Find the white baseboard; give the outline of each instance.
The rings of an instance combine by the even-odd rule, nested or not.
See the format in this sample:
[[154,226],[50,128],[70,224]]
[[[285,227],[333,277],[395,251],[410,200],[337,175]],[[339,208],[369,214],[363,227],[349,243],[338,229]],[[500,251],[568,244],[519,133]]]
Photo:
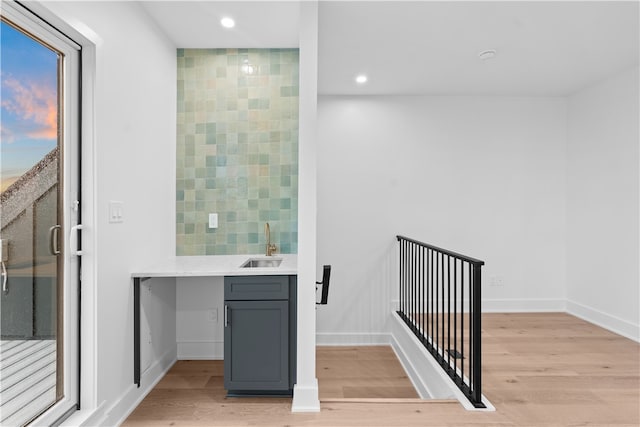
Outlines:
[[566,299],[482,299],[482,313],[507,313],[530,312],[566,312]]
[[417,338],[409,329],[395,311],[391,315],[391,338],[392,346],[405,371],[422,399],[457,399],[466,410],[475,411],[495,411],[495,407],[482,394],[482,401],[487,408],[475,408],[458,388]]
[[82,409],[74,413],[66,419],[60,424],[60,427],[90,426],[95,426],[100,425],[99,421],[104,417],[104,412],[105,400],[96,408],[91,410],[87,409]]
[[421,399],[456,399],[449,386],[438,375],[435,382],[429,379],[434,370],[430,366],[432,359],[423,346],[418,342],[416,337],[412,333],[405,332],[403,322],[395,311],[391,315],[392,319],[391,324],[391,346]]
[[[490,299],[482,298],[482,311],[486,313],[499,312],[497,313],[538,312],[566,312],[566,299]],[[391,302],[392,311],[396,311],[400,302],[396,299]],[[437,306],[439,307],[441,303],[440,301]],[[445,305],[449,304],[445,301]]]
[[316,345],[321,346],[346,346],[369,345],[389,345],[389,333],[367,333],[349,332],[345,333],[339,332],[334,333],[316,333]]
[[224,341],[179,341],[177,344],[177,360],[224,360]]
[[109,408],[105,410],[100,408],[102,413],[89,417],[83,426],[95,426],[99,425],[110,426],[116,426],[121,425],[169,370],[177,360],[176,347],[173,347],[151,365],[142,375],[140,388],[131,380],[131,384],[125,391],[122,397],[118,400]]
[[604,328],[610,331],[640,343],[640,326],[598,310],[573,301],[567,300],[567,313]]
[[308,384],[295,384],[294,386],[291,412],[320,412],[320,405],[317,379],[314,378],[312,382]]

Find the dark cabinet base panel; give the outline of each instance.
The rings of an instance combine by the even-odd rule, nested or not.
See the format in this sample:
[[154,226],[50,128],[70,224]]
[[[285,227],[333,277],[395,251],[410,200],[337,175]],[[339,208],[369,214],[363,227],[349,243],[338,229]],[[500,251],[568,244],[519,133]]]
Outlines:
[[227,397],[293,397],[293,390],[286,390],[284,391],[280,390],[276,391],[260,390],[261,391],[253,390],[244,391],[232,390],[227,390]]

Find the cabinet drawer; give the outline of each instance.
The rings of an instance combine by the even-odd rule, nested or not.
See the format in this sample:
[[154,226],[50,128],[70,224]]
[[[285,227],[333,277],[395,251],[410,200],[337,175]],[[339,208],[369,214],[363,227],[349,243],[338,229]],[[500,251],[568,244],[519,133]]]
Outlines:
[[289,300],[289,276],[226,276],[224,279],[224,300]]

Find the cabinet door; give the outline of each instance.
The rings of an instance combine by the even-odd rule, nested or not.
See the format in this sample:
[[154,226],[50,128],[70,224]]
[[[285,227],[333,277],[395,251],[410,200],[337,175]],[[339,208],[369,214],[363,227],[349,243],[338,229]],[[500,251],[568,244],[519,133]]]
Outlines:
[[239,392],[256,390],[281,391],[289,390],[289,348],[288,301],[225,301],[226,318],[224,342],[224,387],[231,392]]

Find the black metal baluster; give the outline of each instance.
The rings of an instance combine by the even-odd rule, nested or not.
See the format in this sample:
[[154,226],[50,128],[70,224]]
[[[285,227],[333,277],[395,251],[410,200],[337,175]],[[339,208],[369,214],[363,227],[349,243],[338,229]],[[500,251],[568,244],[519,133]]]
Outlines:
[[430,320],[431,312],[430,306],[432,297],[433,297],[431,290],[431,272],[433,267],[431,261],[430,262],[431,256],[431,249],[427,248],[427,299],[426,306],[425,311],[426,309],[427,327],[427,337],[431,337],[431,324]]
[[398,311],[402,314],[402,302],[403,282],[403,273],[402,275],[403,267],[404,258],[403,260],[404,249],[403,251],[404,245],[404,240],[399,239],[399,262],[398,267],[399,281],[399,285],[398,292],[399,302]]
[[420,296],[419,275],[420,263],[419,252],[417,249],[415,254],[416,258],[416,297],[414,303],[414,315],[416,327],[416,330],[419,331],[419,319],[418,317],[419,313],[418,305]]
[[408,258],[409,256],[408,251],[408,247],[409,243],[405,241],[405,248],[403,268],[404,281],[403,298],[403,314],[406,320],[407,310],[407,301],[409,281],[408,276]]
[[453,369],[455,374],[457,371],[457,358],[458,354],[457,347],[457,290],[458,286],[457,277],[457,273],[458,259],[454,257],[454,281],[453,279],[454,285],[454,292],[453,307],[454,329],[454,365]]
[[418,331],[421,331],[420,326],[420,304],[419,306],[421,295],[421,282],[420,278],[421,274],[421,260],[420,256],[421,248],[417,246],[416,257],[416,262],[417,266],[416,271],[417,274],[416,279],[416,301],[415,305],[416,309],[416,327]]
[[451,334],[451,312],[450,308],[451,294],[451,264],[450,266],[451,257],[447,254],[447,317],[447,362],[450,367],[450,361],[451,353],[451,340],[450,342]]
[[439,260],[439,252],[436,252],[435,255],[436,260],[435,285],[436,294],[436,298],[435,329],[435,334],[434,349],[436,353],[438,353],[439,337],[439,316],[437,312],[438,307],[439,295],[439,274],[440,270],[439,265],[440,265]]
[[398,309],[401,314],[403,310],[403,298],[404,278],[403,274],[404,256],[404,240],[400,240],[400,248],[399,269],[398,267],[399,273],[399,278],[400,282],[399,291],[399,305]]
[[424,261],[424,257],[425,249],[423,246],[421,249],[421,266],[422,264],[421,271],[421,288],[420,311],[420,324],[421,332],[423,337],[422,339],[424,342],[424,337],[426,333],[425,328],[424,311],[425,289],[424,276],[426,268]]
[[432,354],[435,347],[435,339],[437,332],[437,318],[435,310],[437,306],[437,287],[435,284],[437,280],[437,270],[438,272],[437,264],[437,252],[432,249],[431,258],[432,265],[431,278],[431,290],[432,294],[431,305],[431,331],[430,335],[431,349]]
[[460,301],[461,323],[461,369],[460,367],[461,373],[461,384],[464,384],[464,360],[465,356],[464,349],[464,261],[461,265],[461,296]]
[[400,246],[399,271],[400,284],[399,289],[399,311],[402,315],[403,311],[403,305],[404,299],[403,301],[404,283],[404,246],[405,242],[402,238],[400,241]]
[[473,284],[474,304],[474,363],[473,361],[474,367],[473,380],[474,384],[473,395],[473,400],[476,407],[485,407],[482,403],[481,388],[481,267],[474,263],[474,279]]
[[419,314],[419,324],[421,333],[421,337],[424,337],[425,332],[424,331],[424,319],[423,308],[424,302],[423,304],[424,298],[424,272],[425,268],[424,261],[424,247],[421,247],[419,258],[420,260],[420,286],[418,310]]
[[413,319],[411,313],[413,310],[413,291],[414,293],[413,284],[413,277],[415,273],[415,265],[413,257],[413,250],[415,246],[412,242],[409,246],[409,299],[408,297],[409,307],[407,308],[409,320],[411,321],[411,326],[415,331],[415,327],[413,323]]
[[471,392],[473,385],[473,378],[474,362],[473,331],[474,331],[473,326],[474,317],[473,308],[473,280],[473,274],[472,265],[470,262],[469,267],[469,369],[469,374],[468,378],[469,384],[469,389]]
[[416,309],[415,307],[417,295],[417,283],[416,279],[417,265],[416,253],[417,245],[414,244],[412,247],[412,304],[412,322],[416,331],[417,331],[416,320],[415,315]]
[[444,259],[444,252],[441,255],[441,279],[440,277],[441,285],[441,332],[442,330],[441,337],[441,341],[440,346],[442,354],[442,358],[443,363],[445,355],[444,352],[446,347],[445,346],[445,312],[444,308],[445,294],[445,290],[444,286],[445,286],[444,276],[445,272]]

